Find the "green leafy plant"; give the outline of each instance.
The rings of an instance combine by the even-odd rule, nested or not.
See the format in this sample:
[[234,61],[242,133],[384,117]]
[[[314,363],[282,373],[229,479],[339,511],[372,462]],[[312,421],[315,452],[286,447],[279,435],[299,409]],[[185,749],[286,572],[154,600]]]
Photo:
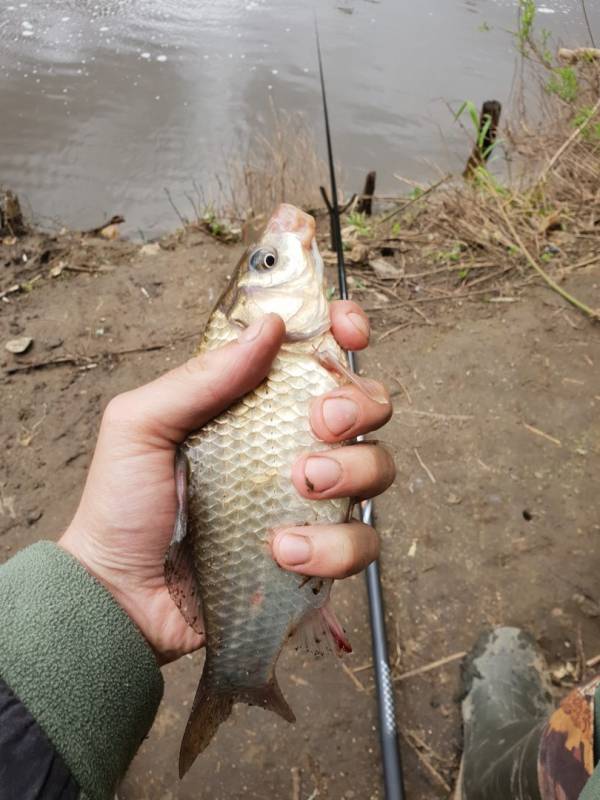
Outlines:
[[519,9],[520,13],[519,20],[519,27],[517,31],[517,36],[519,47],[522,52],[525,50],[527,44],[531,41],[536,13],[536,7],[535,0],[519,0]]
[[553,69],[553,74],[546,86],[548,91],[555,94],[565,102],[570,103],[574,102],[577,98],[579,90],[579,86],[575,70],[571,67],[557,67]]
[[356,231],[359,236],[369,236],[371,232],[371,229],[367,221],[367,217],[364,213],[352,212],[348,216],[348,222]]
[[591,142],[600,142],[600,120],[590,124],[590,121],[594,114],[594,108],[589,106],[583,106],[575,114],[572,121],[573,127],[578,128],[583,125],[587,125],[581,132],[581,137],[585,140]]

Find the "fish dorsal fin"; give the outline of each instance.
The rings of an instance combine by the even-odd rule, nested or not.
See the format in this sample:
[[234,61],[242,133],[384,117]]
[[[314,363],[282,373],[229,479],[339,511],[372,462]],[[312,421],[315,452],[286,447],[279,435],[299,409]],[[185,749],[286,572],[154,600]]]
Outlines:
[[164,575],[170,595],[188,624],[198,634],[204,633],[200,598],[193,568],[193,555],[190,538],[188,534],[188,500],[187,495],[188,473],[188,461],[182,450],[178,448],[175,459],[175,478],[177,501],[176,518],[172,538],[165,560]]

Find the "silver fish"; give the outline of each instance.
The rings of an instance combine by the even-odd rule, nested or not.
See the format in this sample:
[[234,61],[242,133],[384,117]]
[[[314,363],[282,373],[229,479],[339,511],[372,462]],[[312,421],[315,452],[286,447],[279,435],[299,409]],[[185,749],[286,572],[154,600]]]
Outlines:
[[311,501],[299,496],[291,481],[291,466],[300,453],[325,450],[331,447],[315,439],[309,424],[309,401],[346,381],[346,357],[331,335],[322,261],[316,244],[314,219],[293,206],[281,205],[272,216],[258,245],[243,256],[233,280],[209,319],[199,351],[212,350],[236,339],[237,332],[269,312],[280,314],[286,325],[286,339],[265,381],[202,429],[188,437],[180,449],[176,467],[179,503],[178,518],[166,566],[166,576],[172,595],[190,624],[198,630],[203,621],[206,638],[206,661],[182,743],[179,766],[182,776],[206,747],[237,701],[268,708],[292,723],[296,719],[279,688],[275,674],[275,665],[286,639],[303,627],[311,643],[328,639],[333,649],[350,650],[342,629],[327,604],[332,581],[289,573],[275,564],[268,545],[272,529],[287,524],[340,523],[349,517],[350,500],[342,499]]

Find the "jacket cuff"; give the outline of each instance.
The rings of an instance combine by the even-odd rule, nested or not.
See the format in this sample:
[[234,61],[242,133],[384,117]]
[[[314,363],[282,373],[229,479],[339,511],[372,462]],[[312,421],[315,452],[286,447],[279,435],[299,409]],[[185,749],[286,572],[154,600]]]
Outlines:
[[114,797],[115,788],[152,724],[162,696],[163,681],[155,656],[139,630],[110,594],[78,561],[52,542],[40,542],[20,552],[0,568],[0,675],[31,713],[62,757],[85,794],[94,800],[103,800]]

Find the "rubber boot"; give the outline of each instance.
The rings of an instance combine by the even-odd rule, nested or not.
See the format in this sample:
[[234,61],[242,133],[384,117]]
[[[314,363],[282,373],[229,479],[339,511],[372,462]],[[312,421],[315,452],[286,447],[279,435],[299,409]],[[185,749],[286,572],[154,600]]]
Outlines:
[[483,634],[462,664],[464,695],[462,706],[464,744],[462,761],[455,800],[540,800],[537,769],[538,752],[541,734],[554,707],[544,660],[533,639],[518,628],[501,627]]

